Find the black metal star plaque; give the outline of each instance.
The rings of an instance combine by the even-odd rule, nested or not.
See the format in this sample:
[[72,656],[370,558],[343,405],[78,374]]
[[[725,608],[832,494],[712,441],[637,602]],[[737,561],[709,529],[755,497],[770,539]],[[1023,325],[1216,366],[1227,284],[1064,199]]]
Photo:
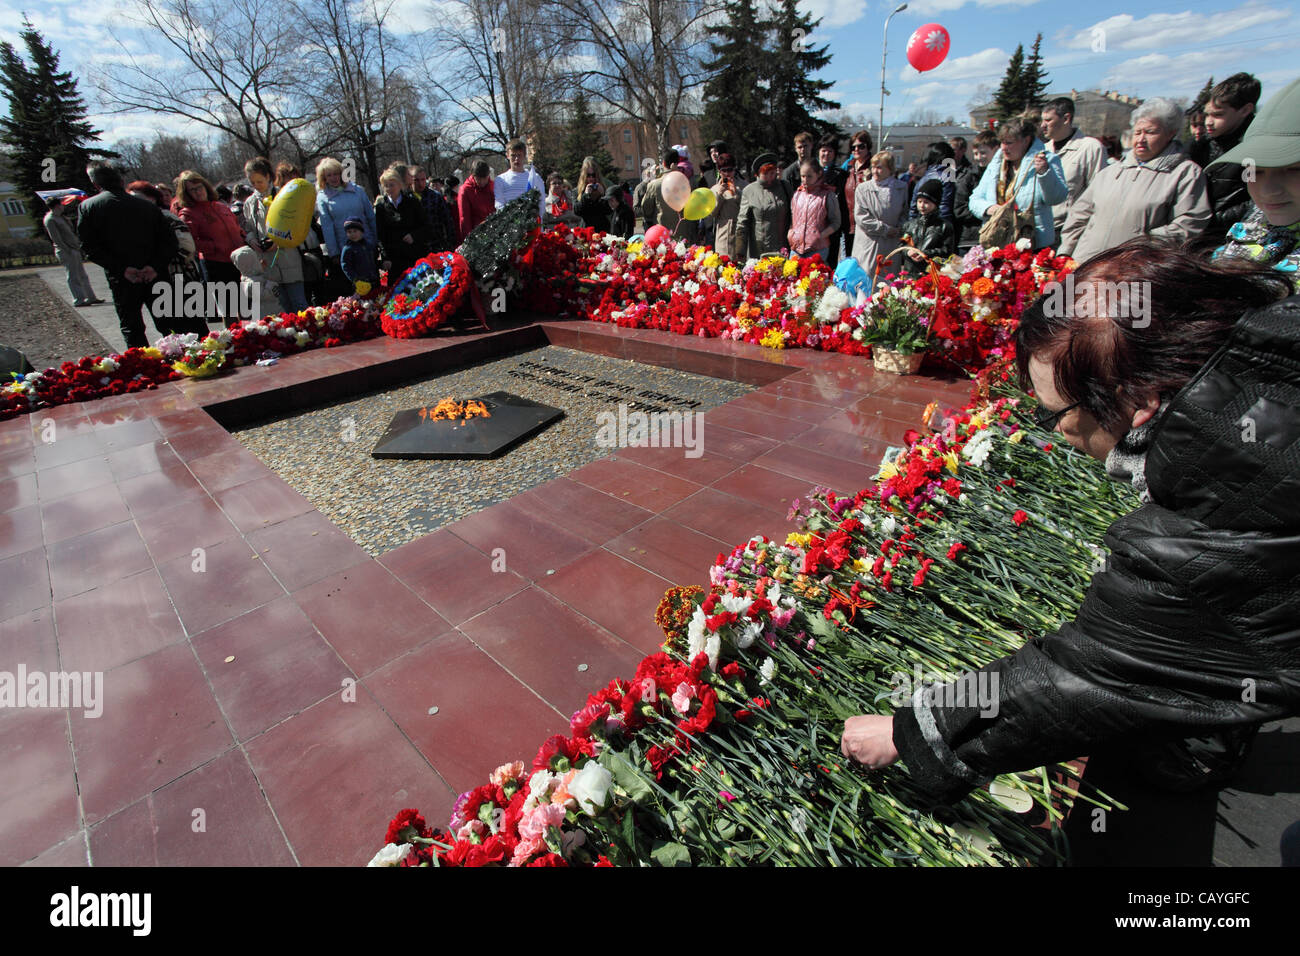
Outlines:
[[499,391],[470,399],[482,402],[491,416],[462,419],[435,419],[431,417],[432,406],[402,410],[396,413],[371,453],[375,459],[440,459],[495,458],[565,416],[562,409],[532,401],[506,392]]

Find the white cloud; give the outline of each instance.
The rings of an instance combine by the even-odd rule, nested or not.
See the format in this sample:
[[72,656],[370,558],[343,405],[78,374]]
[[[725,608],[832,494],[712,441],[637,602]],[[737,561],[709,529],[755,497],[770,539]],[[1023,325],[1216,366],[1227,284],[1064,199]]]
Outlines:
[[987,48],[976,53],[966,56],[946,59],[935,69],[921,73],[909,65],[904,66],[899,72],[897,82],[910,83],[922,77],[931,80],[949,83],[956,80],[975,79],[983,79],[992,76],[1000,76],[1005,73],[1010,54],[999,48]]
[[[822,19],[821,30],[846,26],[861,20],[867,10],[867,0],[805,0],[801,5],[814,21],[818,19]],[[814,42],[816,37],[808,37],[805,41],[812,47],[828,41],[824,38],[819,42]]]
[[[1103,77],[1104,88],[1124,90],[1138,96],[1189,97],[1201,88],[1208,76],[1222,77],[1240,65],[1241,55],[1230,50],[1212,49],[1174,55],[1151,53],[1126,60],[1110,68]],[[1287,77],[1287,81],[1294,78],[1293,70]]]
[[1211,13],[1182,12],[1173,14],[1157,13],[1138,18],[1128,14],[1111,16],[1073,34],[1061,37],[1063,47],[1103,52],[1110,50],[1148,50],[1174,46],[1201,45],[1247,29],[1290,20],[1294,14],[1289,11],[1251,3],[1238,9]]
[[434,5],[428,0],[393,0],[385,26],[395,34],[400,35],[418,33],[428,29],[437,21],[431,20],[431,15],[435,14]]
[[157,53],[142,53],[138,54],[126,53],[96,52],[89,57],[88,62],[95,66],[118,65],[132,65],[154,69],[162,69],[170,63],[163,56]]
[[1006,6],[1028,6],[1036,4],[1039,0],[917,0],[908,4],[907,14],[919,16],[931,16],[951,12],[970,4],[983,8]]

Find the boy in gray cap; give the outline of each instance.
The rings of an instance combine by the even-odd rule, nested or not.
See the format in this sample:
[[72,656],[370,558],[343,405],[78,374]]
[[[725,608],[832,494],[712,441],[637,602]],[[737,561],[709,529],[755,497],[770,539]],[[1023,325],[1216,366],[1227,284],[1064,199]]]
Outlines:
[[1238,145],[1219,156],[1208,165],[1236,164],[1253,169],[1253,176],[1247,177],[1246,188],[1253,203],[1244,219],[1229,227],[1226,243],[1214,252],[1213,258],[1244,258],[1272,265],[1274,269],[1290,274],[1294,286],[1300,289],[1300,170],[1289,168],[1300,164],[1300,79],[1285,87],[1266,102]]

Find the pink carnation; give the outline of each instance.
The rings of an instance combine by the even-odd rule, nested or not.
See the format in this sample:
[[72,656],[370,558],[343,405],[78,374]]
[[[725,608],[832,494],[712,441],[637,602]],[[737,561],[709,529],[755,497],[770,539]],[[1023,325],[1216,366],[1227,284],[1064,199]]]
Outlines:
[[524,775],[524,766],[521,760],[501,765],[492,772],[489,779],[494,786],[503,786],[509,781],[517,781],[522,779]]
[[559,827],[565,819],[566,813],[564,806],[554,804],[542,804],[527,812],[521,819],[519,825],[519,833],[521,842],[535,839],[543,841],[547,829],[553,826]]

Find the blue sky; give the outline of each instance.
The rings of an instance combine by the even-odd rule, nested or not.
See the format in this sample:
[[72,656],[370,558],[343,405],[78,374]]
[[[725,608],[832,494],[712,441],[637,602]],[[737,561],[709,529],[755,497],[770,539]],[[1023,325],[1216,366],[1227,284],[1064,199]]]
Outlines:
[[[1209,75],[1220,78],[1245,69],[1263,82],[1265,98],[1300,74],[1294,53],[1300,34],[1294,3],[1272,0],[1193,2],[1186,0],[1093,0],[1087,3],[1052,0],[916,0],[892,20],[889,39],[887,123],[902,121],[922,110],[964,119],[981,85],[994,90],[1017,43],[1030,47],[1037,32],[1043,32],[1042,49],[1053,92],[1095,88],[1144,97],[1162,95],[1192,97]],[[105,114],[86,78],[89,70],[120,54],[110,28],[138,55],[158,49],[158,43],[122,25],[131,0],[0,0],[0,37],[15,43],[24,10],[62,56],[62,64],[79,76],[107,144],[125,138],[151,138],[154,129],[185,133],[175,120]],[[822,75],[835,83],[831,93],[849,113],[875,116],[879,108],[881,32],[886,15],[898,4],[866,0],[803,0],[804,8],[824,21],[809,42],[829,45],[833,60]],[[906,40],[917,27],[935,21],[947,27],[953,42],[946,61],[937,69],[921,75],[905,63]],[[397,25],[409,31],[429,22],[430,0],[397,0]]]

